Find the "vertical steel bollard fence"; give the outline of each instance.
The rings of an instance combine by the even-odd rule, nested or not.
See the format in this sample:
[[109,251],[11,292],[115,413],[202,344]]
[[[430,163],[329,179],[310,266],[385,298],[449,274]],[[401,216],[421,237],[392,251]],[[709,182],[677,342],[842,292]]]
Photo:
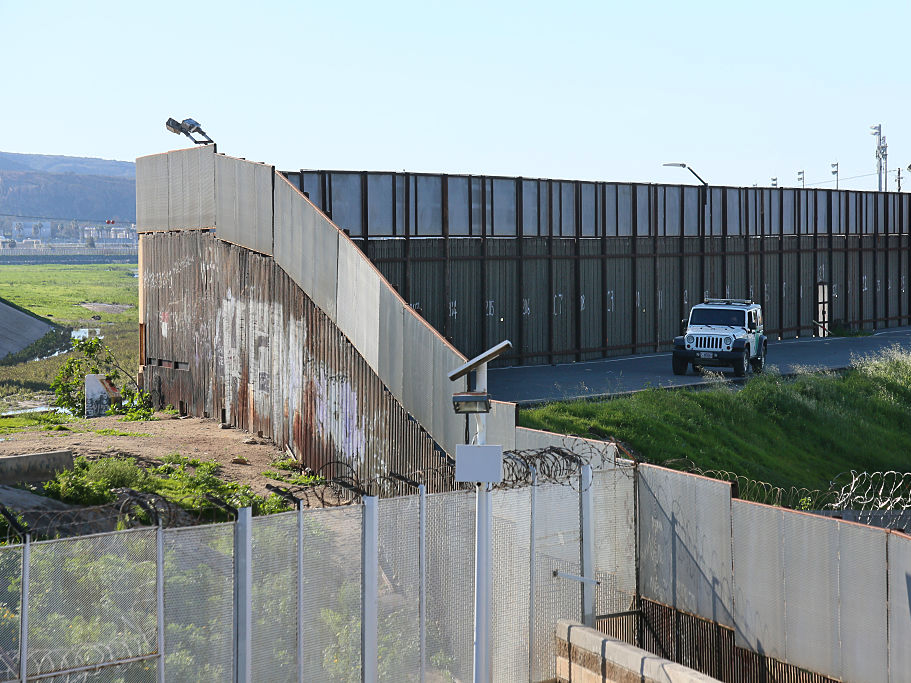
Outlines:
[[30,579],[30,534],[25,534],[25,539],[22,557],[22,577],[20,597],[20,677],[22,683],[27,682],[28,662],[28,622]]
[[426,675],[426,554],[426,487],[421,483],[418,487],[419,503],[419,554],[418,558],[419,570],[419,652],[420,660],[419,679],[420,683],[424,683]]
[[252,677],[252,508],[247,507],[238,509],[234,530],[235,634],[235,659],[236,665],[235,678],[238,683],[252,683]]
[[378,676],[378,535],[379,531],[378,520],[378,498],[374,496],[363,496],[362,550],[362,680],[366,683],[376,683]]
[[157,682],[165,683],[165,640],[164,601],[164,545],[163,528],[160,520],[156,532],[156,590],[157,636],[157,644],[159,657],[158,661]]
[[593,559],[594,532],[593,509],[593,472],[591,464],[586,464],[581,467],[580,478],[580,490],[581,558],[582,577],[591,580],[582,582],[582,620],[584,625],[593,628],[595,624],[595,595],[596,589]]

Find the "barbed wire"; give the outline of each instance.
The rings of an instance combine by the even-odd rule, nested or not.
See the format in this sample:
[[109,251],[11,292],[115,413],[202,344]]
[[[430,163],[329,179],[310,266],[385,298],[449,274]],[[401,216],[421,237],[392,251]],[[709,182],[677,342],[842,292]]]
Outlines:
[[886,511],[911,510],[911,473],[894,471],[876,472],[871,473],[851,471],[841,474],[833,480],[832,491],[834,498],[831,504],[831,510]]

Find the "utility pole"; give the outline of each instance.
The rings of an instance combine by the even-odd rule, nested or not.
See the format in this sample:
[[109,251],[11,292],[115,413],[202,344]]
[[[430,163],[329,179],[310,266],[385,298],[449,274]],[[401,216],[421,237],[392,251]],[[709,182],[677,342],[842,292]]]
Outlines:
[[839,162],[835,162],[831,164],[832,171],[831,172],[836,178],[836,189],[840,188],[839,187]]
[[802,187],[805,187],[805,175],[804,170],[800,170],[797,175],[797,179],[799,183],[800,183]]
[[883,169],[885,157],[884,139],[882,135],[882,124],[871,125],[871,135],[875,136],[877,141],[876,145],[875,154],[877,161],[878,190],[883,191]]
[[902,169],[899,167],[897,170],[897,191],[901,193],[901,182],[902,176],[901,178]]

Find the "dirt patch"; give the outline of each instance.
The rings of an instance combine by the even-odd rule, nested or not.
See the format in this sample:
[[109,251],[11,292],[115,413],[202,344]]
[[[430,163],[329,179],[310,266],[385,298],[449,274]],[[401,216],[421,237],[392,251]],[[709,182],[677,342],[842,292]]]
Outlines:
[[[219,462],[221,468],[219,475],[222,479],[250,485],[257,494],[267,495],[266,483],[278,483],[262,475],[261,472],[272,467],[272,463],[288,457],[270,441],[237,429],[221,429],[217,420],[197,418],[176,419],[166,414],[159,414],[159,420],[144,422],[122,422],[115,416],[81,420],[68,426],[71,431],[27,431],[5,435],[0,445],[0,456],[66,449],[71,449],[75,456],[85,456],[93,459],[108,456],[127,456],[135,458],[141,465],[159,465],[165,455],[177,452],[184,456]],[[99,435],[94,430],[112,430],[131,433],[125,436]],[[248,464],[233,462],[241,456]]]
[[97,313],[116,314],[122,313],[133,308],[133,305],[125,304],[113,304],[94,302],[90,302],[88,303],[80,303],[81,306]]

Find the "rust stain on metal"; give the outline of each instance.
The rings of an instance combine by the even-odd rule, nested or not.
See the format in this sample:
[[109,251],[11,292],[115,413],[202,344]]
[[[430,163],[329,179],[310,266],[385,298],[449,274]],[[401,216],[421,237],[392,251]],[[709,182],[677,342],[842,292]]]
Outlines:
[[[145,234],[142,240],[145,323],[144,332],[147,362],[142,371],[159,404],[183,404],[188,414],[221,416],[238,427],[263,433],[281,447],[290,447],[304,465],[316,470],[333,461],[347,462],[364,479],[395,470],[404,473],[445,463],[442,451],[401,406],[339,329],[294,283],[271,258],[215,239],[214,233],[194,232]],[[167,319],[167,335],[159,326]]]

